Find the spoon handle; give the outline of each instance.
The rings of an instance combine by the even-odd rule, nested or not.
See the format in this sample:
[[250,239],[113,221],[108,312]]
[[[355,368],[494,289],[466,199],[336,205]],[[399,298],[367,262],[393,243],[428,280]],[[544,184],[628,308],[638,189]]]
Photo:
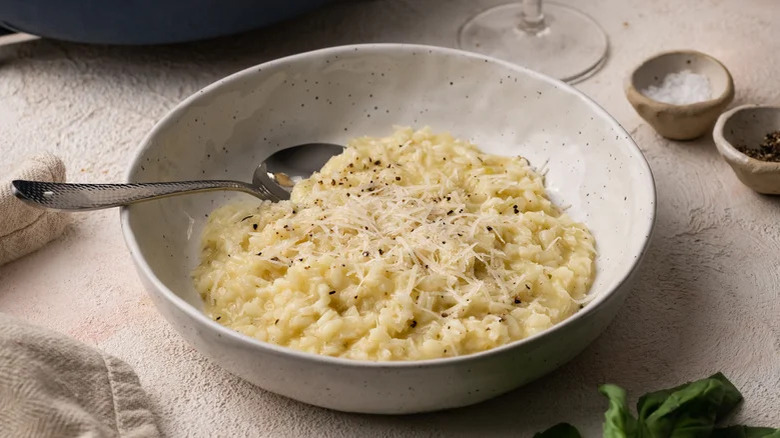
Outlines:
[[108,184],[76,184],[18,180],[13,180],[12,185],[15,196],[30,205],[41,208],[76,211],[94,210],[128,205],[133,203],[166,197],[179,194],[220,190],[233,190],[248,193],[264,200],[278,201],[278,197],[274,196],[265,187],[257,187],[243,182],[222,180],[206,181],[193,181],[150,183]]

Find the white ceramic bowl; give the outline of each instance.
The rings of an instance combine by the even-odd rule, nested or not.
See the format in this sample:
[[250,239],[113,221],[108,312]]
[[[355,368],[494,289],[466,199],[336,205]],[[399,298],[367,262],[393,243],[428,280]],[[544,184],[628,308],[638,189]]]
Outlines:
[[464,406],[502,394],[537,378],[572,359],[604,330],[631,289],[631,281],[648,243],[655,217],[655,190],[650,168],[630,136],[601,107],[568,85],[508,63],[460,51],[424,46],[381,44],[331,48],[280,59],[241,71],[194,94],[164,118],[143,142],[126,176],[131,182],[232,178],[250,181],[255,166],[273,152],[286,146],[317,141],[343,143],[356,135],[390,135],[393,124],[433,127],[476,142],[484,151],[506,155],[523,154],[536,166],[547,168],[547,188],[558,204],[570,206],[571,216],[588,224],[598,242],[597,275],[591,292],[596,298],[576,315],[542,334],[482,353],[453,358],[408,362],[377,363],[319,356],[260,342],[219,325],[201,313],[202,302],[191,284],[190,272],[198,260],[200,235],[207,213],[219,205],[244,194],[212,192],[138,204],[121,211],[124,236],[142,278],[160,312],[194,347],[231,372],[267,390],[311,404],[344,411],[372,413],[412,413]]

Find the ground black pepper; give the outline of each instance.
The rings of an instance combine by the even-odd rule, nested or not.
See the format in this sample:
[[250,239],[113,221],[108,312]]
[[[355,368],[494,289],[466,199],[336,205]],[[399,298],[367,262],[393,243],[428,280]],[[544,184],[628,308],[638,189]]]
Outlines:
[[737,147],[738,150],[744,154],[752,158],[763,161],[772,162],[780,162],[780,130],[766,134],[764,140],[759,144],[758,148],[753,148],[743,145]]

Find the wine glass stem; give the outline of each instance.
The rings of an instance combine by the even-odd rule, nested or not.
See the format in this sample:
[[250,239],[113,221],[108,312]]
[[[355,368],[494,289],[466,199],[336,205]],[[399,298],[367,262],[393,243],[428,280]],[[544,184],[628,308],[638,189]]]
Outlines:
[[537,34],[546,29],[547,27],[542,9],[542,0],[522,0],[522,7],[521,22],[519,25],[519,29],[524,32],[533,34]]

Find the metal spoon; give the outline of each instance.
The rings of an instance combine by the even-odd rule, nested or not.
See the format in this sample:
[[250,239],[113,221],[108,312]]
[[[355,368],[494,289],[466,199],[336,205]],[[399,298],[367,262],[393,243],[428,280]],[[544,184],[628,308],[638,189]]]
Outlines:
[[76,184],[18,180],[12,181],[12,189],[15,196],[31,206],[59,210],[84,211],[123,206],[138,202],[189,193],[220,190],[229,190],[245,192],[264,200],[278,201],[288,199],[294,183],[301,179],[308,178],[313,172],[317,171],[333,156],[343,152],[343,146],[324,143],[310,143],[287,148],[273,154],[256,168],[251,184],[237,181],[219,180],[186,181],[174,182],[116,184]]

